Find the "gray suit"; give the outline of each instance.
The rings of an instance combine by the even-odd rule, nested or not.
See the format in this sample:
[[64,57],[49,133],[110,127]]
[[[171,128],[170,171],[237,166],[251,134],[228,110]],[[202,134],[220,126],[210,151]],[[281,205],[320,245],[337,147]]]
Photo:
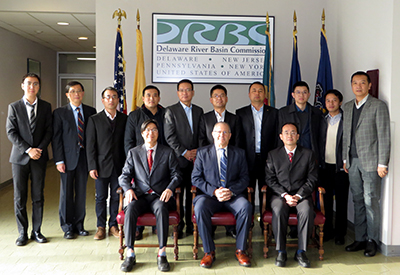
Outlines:
[[369,239],[379,242],[380,212],[379,205],[381,186],[380,184],[381,180],[377,172],[378,164],[387,166],[390,158],[390,121],[388,109],[384,102],[369,95],[364,105],[354,132],[356,144],[356,150],[358,157],[353,159],[350,155],[352,135],[351,137],[354,104],[354,100],[347,102],[344,106],[343,149],[343,158],[346,162],[346,167],[349,171],[350,187],[353,195],[353,199],[355,210],[354,218],[355,228],[355,241],[363,241]]

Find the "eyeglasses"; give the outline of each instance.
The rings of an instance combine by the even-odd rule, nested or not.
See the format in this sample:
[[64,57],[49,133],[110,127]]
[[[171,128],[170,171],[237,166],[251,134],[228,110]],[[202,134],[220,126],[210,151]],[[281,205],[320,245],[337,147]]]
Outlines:
[[79,94],[83,92],[84,91],[78,90],[72,90],[68,92],[71,94]]
[[296,133],[295,131],[289,132],[286,131],[282,133],[283,135],[287,136],[291,135],[289,136],[297,135],[297,131]]
[[294,94],[299,95],[306,95],[310,92],[306,91],[294,91]]
[[35,87],[38,87],[39,86],[39,82],[32,82],[29,81],[25,82],[26,87],[27,86],[31,86],[31,85]]
[[193,90],[189,88],[185,89],[180,89],[177,91],[182,93],[185,92],[192,92]]
[[107,95],[108,96],[105,96],[102,98],[108,100],[113,99],[113,100],[118,98],[118,96],[116,95],[111,96]]
[[226,135],[230,133],[231,132],[223,131],[213,131],[213,133],[215,133],[219,135],[221,134]]
[[157,133],[158,131],[158,129],[156,128],[152,128],[154,129],[145,129],[144,132],[148,133],[152,132],[153,133]]
[[222,99],[226,97],[226,95],[224,94],[219,94],[221,95],[216,94],[212,96],[212,98],[217,99],[217,98],[221,98]]

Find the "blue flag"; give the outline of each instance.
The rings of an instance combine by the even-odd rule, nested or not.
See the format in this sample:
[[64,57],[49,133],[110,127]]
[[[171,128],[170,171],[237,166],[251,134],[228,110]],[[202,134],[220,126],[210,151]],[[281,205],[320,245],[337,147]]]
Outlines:
[[287,105],[291,105],[293,97],[291,95],[293,91],[293,86],[296,82],[301,81],[301,76],[300,67],[298,59],[297,40],[297,30],[293,30],[293,49],[292,60],[290,77],[288,91],[287,101]]
[[321,50],[320,57],[319,66],[316,84],[315,98],[314,105],[322,110],[325,109],[325,102],[324,98],[326,91],[327,91],[333,88],[332,74],[331,67],[330,58],[327,43],[326,34],[325,30],[321,29],[321,35],[320,44]]
[[125,83],[125,61],[123,57],[123,43],[122,32],[118,27],[117,32],[117,34],[115,48],[114,74],[114,82],[113,84],[115,89],[117,89],[119,98],[119,106],[118,110],[123,113],[127,114],[126,96]]
[[272,63],[271,48],[270,33],[266,31],[266,44],[265,53],[264,64],[263,79],[263,83],[265,87],[267,103],[270,106],[275,107],[275,103],[274,82],[274,76],[273,72]]

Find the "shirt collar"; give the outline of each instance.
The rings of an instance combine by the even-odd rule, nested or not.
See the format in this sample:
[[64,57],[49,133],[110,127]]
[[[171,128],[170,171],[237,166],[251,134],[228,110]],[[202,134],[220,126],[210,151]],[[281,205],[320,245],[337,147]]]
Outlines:
[[214,110],[215,115],[217,119],[217,122],[221,122],[225,121],[225,116],[226,110],[223,111],[221,115],[220,116],[218,112]]
[[264,104],[262,106],[258,112],[257,110],[251,103],[251,107],[253,112],[258,113],[263,112]]
[[155,150],[153,151],[155,152],[157,148],[158,144],[157,142],[156,145],[152,147],[148,147],[150,146],[146,143],[145,144],[146,151],[150,150],[151,149]]
[[78,108],[80,108],[80,110],[83,110],[82,105],[81,103],[79,106],[76,106],[71,103],[70,104],[70,105],[73,111],[74,111]]
[[190,103],[190,107],[189,107],[180,101],[180,103],[184,109],[184,110],[189,109],[191,110],[193,105],[191,104]]
[[304,110],[302,110],[298,107],[296,103],[294,103],[295,107],[296,107],[296,111],[299,112],[308,112],[308,104],[306,104],[306,106]]
[[354,100],[355,106],[358,110],[367,100],[369,96],[369,95],[368,93],[366,97],[364,97],[357,105],[356,99]]
[[341,120],[342,114],[343,113],[340,113],[336,115],[333,118],[330,114],[329,112],[326,116],[326,118],[330,125],[332,125],[332,126],[336,124]]
[[114,117],[112,117],[112,116],[105,108],[104,111],[106,115],[110,120],[114,120],[116,118],[117,114],[118,111],[117,110]]
[[289,152],[292,152],[293,154],[294,155],[297,148],[297,146],[295,147],[296,148],[291,151],[289,151],[286,147],[285,145],[284,147],[285,149],[287,154],[289,154]]
[[37,103],[38,99],[37,96],[34,102],[32,104],[30,103],[29,102],[25,96],[25,94],[22,99],[23,99],[25,105],[28,103],[33,106]]

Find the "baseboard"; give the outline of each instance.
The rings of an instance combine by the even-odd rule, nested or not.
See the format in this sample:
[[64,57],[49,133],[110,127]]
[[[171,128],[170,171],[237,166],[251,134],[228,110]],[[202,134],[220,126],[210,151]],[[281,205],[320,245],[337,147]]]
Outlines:
[[392,257],[393,256],[400,256],[400,245],[387,245],[383,243],[380,243],[380,248],[381,252],[383,255]]

